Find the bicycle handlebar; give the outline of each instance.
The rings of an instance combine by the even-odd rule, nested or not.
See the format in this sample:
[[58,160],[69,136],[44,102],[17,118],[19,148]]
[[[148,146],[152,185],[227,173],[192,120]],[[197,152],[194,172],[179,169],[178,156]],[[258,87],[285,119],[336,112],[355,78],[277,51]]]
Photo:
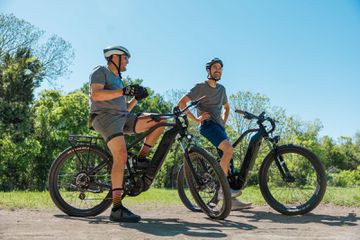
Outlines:
[[258,116],[255,115],[246,111],[241,110],[237,109],[236,108],[235,112],[240,114],[245,116],[244,117],[244,118],[250,120],[254,119],[258,120],[258,121],[259,126],[261,124],[265,121],[269,121],[271,123],[272,129],[267,132],[270,133],[274,131],[276,126],[275,121],[275,120],[269,117],[265,117],[265,112],[263,112]]
[[203,96],[198,99],[194,101],[191,101],[189,105],[182,110],[177,106],[173,108],[173,113],[169,114],[152,114],[150,115],[153,120],[155,121],[159,121],[165,119],[177,118],[178,117],[185,113],[185,111],[192,107],[193,107],[199,104],[201,100],[205,98],[207,96]]

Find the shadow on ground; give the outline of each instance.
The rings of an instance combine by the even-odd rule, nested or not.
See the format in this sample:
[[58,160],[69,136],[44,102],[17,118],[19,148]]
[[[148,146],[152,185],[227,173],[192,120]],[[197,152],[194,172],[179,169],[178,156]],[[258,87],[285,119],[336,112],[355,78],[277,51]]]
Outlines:
[[163,218],[159,219],[153,218],[143,218],[140,223],[117,223],[110,221],[107,216],[100,216],[85,218],[73,217],[65,215],[55,215],[55,217],[66,219],[70,219],[79,221],[86,221],[90,224],[111,224],[118,225],[124,228],[128,228],[135,229],[144,233],[159,236],[175,236],[181,234],[188,236],[194,237],[211,238],[218,238],[227,237],[227,235],[223,232],[224,228],[246,230],[251,230],[256,229],[256,227],[245,223],[237,222],[229,220],[213,221],[208,221],[200,223],[190,222],[182,220],[175,218]]
[[227,237],[226,230],[240,230],[247,231],[256,230],[261,222],[269,222],[283,224],[285,229],[287,224],[301,224],[316,223],[331,226],[348,226],[353,227],[359,225],[360,219],[354,212],[346,213],[342,216],[310,213],[305,215],[295,216],[288,216],[268,211],[248,209],[250,210],[237,211],[233,211],[228,219],[219,221],[204,219],[206,221],[200,222],[198,218],[193,222],[187,221],[183,219],[175,218],[143,218],[140,223],[116,223],[109,220],[108,216],[98,216],[85,218],[73,217],[66,215],[55,215],[55,217],[60,218],[79,221],[84,221],[90,224],[105,224],[118,225],[123,228],[134,229],[140,232],[157,236],[176,236],[181,234],[185,236],[207,238],[218,238]]
[[356,215],[356,213],[351,212],[346,214],[343,216],[336,216],[320,214],[310,213],[304,215],[294,216],[288,216],[277,213],[270,212],[266,211],[258,211],[249,209],[251,210],[243,210],[242,212],[232,213],[233,216],[239,216],[237,217],[248,219],[249,222],[270,221],[277,223],[286,224],[298,224],[315,223],[319,223],[331,226],[359,226],[360,217]]

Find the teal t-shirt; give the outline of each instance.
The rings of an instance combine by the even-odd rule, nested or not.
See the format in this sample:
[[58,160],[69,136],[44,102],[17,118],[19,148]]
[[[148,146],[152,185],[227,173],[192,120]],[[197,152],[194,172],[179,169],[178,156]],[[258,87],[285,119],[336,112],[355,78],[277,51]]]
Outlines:
[[[122,89],[124,86],[123,82],[121,78],[113,74],[107,67],[103,66],[97,66],[90,75],[90,85],[93,83],[97,83],[104,84],[104,90],[111,90]],[[128,113],[127,108],[127,104],[125,96],[121,96],[110,100],[102,101],[93,101],[90,97],[90,113],[96,113],[98,114],[103,112],[116,113]]]

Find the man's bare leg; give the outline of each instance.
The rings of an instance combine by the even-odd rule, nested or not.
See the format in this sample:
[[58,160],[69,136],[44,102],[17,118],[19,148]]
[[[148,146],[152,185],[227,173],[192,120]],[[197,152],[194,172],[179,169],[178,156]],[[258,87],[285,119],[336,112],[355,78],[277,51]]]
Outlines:
[[[139,155],[140,157],[145,158],[149,153],[151,149],[151,148],[156,142],[160,136],[163,132],[165,127],[160,127],[156,129],[146,137],[143,145],[140,150]],[[149,114],[144,114],[138,118],[135,128],[135,132],[138,133],[143,132],[160,123],[161,122],[166,122],[164,121],[157,122],[152,120],[150,116],[147,115]]]
[[222,149],[223,154],[220,161],[220,165],[224,172],[226,177],[228,174],[229,169],[230,165],[230,162],[233,155],[233,148],[229,141],[227,140],[223,140],[219,145],[218,147],[221,151]]

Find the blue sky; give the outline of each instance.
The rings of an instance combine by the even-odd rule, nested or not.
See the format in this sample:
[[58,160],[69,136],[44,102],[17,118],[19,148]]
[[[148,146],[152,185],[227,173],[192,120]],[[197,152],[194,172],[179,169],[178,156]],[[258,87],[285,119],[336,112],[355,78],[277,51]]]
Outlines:
[[[0,9],[1,13],[10,13],[29,22],[49,34],[56,34],[72,44],[76,54],[69,78],[57,79],[64,92],[75,90],[88,81],[88,77],[93,67],[104,63],[102,49],[109,45],[116,44],[126,46],[132,54],[126,75],[144,80],[144,85],[149,87],[162,94],[171,89],[189,89],[197,82],[204,80],[207,76],[203,66],[207,60],[215,56],[222,58],[225,65],[221,82],[227,89],[228,94],[247,90],[260,93],[270,97],[272,105],[283,107],[289,115],[295,115],[305,121],[320,119],[324,126],[321,135],[328,135],[334,138],[341,136],[353,136],[360,128],[360,0],[305,0],[301,1],[279,0],[266,1],[254,0],[250,1],[234,0],[215,1],[211,0],[176,0],[172,1],[158,0],[124,0],[120,1],[80,0],[45,1],[41,0],[0,0]],[[45,83],[42,88],[50,88]]]

